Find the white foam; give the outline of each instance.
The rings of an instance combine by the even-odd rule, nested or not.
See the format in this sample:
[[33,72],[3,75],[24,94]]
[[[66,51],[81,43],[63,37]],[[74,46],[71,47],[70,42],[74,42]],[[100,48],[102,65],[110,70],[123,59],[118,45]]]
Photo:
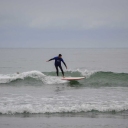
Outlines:
[[72,72],[70,73],[78,72],[82,75],[80,76],[83,76],[87,78],[88,78],[92,75],[98,71],[90,71],[86,69],[82,69],[82,70],[78,68],[79,69],[68,69],[68,71]]
[[4,75],[2,74],[0,74],[0,83],[10,83],[12,81],[19,79],[24,79],[28,77],[31,77],[36,79],[40,79],[45,76],[44,74],[38,71],[27,71],[29,72],[25,72],[17,74],[18,73]]
[[60,97],[44,98],[37,98],[26,96],[19,96],[21,97],[11,98],[4,98],[1,102],[0,109],[0,113],[5,114],[6,114],[24,113],[25,112],[34,114],[43,113],[58,113],[71,112],[75,113],[80,112],[89,112],[95,110],[101,112],[109,112],[113,111],[118,112],[126,110],[128,110],[128,103],[126,102],[122,103],[122,104],[119,102],[89,102],[83,103],[77,100],[70,97],[71,96],[63,97],[65,96]]
[[51,76],[47,76],[43,78],[45,79],[41,80],[46,84],[56,84],[67,83],[67,81],[62,80],[61,81],[62,77]]

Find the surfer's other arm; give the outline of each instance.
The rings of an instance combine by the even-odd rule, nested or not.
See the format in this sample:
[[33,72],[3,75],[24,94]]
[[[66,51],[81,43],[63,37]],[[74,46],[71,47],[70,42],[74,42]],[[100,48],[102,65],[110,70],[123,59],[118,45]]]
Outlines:
[[67,65],[66,64],[63,60],[62,58],[62,61],[66,68],[67,70]]

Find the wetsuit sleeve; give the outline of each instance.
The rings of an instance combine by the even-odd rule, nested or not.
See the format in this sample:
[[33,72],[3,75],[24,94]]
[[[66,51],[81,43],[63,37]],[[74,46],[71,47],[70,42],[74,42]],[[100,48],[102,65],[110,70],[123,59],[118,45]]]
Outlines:
[[65,66],[66,68],[67,66],[63,59],[62,60],[62,61]]
[[55,58],[54,56],[54,58],[47,60],[50,61],[55,59]]

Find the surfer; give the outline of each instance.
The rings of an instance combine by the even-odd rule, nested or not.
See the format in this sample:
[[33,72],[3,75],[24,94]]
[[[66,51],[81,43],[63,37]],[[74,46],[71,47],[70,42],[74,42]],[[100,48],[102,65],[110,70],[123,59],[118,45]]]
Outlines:
[[48,62],[52,60],[55,60],[55,65],[57,76],[59,76],[59,72],[58,67],[60,68],[63,76],[64,78],[64,72],[61,65],[61,61],[62,61],[66,68],[67,70],[67,68],[66,64],[62,58],[62,55],[60,53],[58,56],[51,59],[46,62]]

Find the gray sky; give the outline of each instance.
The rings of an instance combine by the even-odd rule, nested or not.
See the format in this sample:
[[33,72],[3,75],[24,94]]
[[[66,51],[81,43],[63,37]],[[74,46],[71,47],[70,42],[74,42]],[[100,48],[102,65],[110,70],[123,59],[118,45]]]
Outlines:
[[57,47],[66,48],[117,48],[128,47],[128,0],[0,0],[0,48],[5,47],[10,48],[8,47],[14,48],[18,47],[25,48],[23,47],[39,48],[37,47],[46,48],[59,48]]

